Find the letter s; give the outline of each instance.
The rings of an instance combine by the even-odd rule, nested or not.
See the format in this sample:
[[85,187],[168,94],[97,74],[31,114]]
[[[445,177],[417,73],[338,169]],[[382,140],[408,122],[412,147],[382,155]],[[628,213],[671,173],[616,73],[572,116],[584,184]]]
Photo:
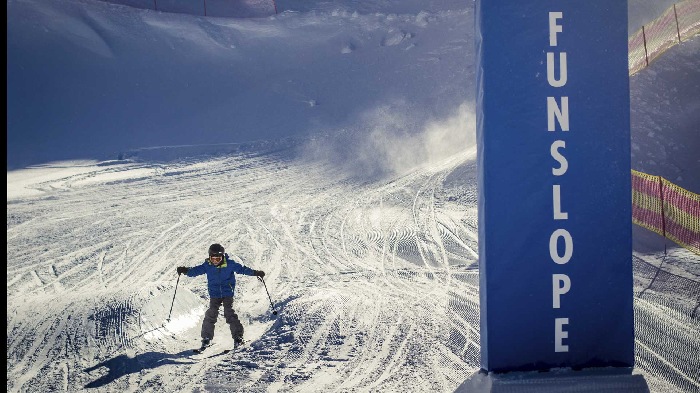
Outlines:
[[562,140],[557,140],[552,143],[550,149],[550,153],[553,158],[560,164],[560,168],[552,168],[552,173],[556,176],[560,176],[567,172],[568,166],[568,162],[564,156],[564,155],[559,152],[558,148],[565,148],[565,142]]

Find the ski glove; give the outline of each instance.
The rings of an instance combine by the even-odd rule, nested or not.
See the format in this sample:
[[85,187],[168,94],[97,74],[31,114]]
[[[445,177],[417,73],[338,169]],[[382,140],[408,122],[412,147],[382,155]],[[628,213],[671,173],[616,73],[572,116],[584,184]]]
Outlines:
[[265,276],[265,272],[260,270],[254,270],[254,276],[260,277],[264,277]]
[[177,271],[178,275],[181,274],[187,274],[187,273],[189,269],[187,267],[179,266],[181,267],[177,267]]

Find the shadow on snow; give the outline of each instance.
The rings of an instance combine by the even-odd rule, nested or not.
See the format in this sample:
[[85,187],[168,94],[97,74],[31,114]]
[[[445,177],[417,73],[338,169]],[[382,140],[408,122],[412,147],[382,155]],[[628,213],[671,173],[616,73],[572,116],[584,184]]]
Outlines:
[[165,365],[192,364],[195,362],[189,361],[178,361],[178,360],[191,354],[191,350],[186,350],[173,355],[165,353],[155,352],[148,352],[139,354],[132,358],[126,355],[120,355],[91,367],[83,370],[88,373],[103,367],[109,368],[108,373],[94,381],[85,385],[85,388],[98,388],[109,384],[123,376],[149,369],[153,369]]

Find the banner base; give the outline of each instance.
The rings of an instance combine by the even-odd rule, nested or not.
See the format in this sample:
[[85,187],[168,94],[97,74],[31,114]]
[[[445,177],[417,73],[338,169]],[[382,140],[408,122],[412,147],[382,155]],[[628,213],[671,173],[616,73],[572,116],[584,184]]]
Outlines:
[[547,372],[532,372],[488,373],[484,370],[475,373],[457,388],[454,393],[590,393],[651,393],[643,375],[632,375],[630,368],[606,368],[604,369],[587,369],[579,371],[575,371],[568,369],[558,369]]

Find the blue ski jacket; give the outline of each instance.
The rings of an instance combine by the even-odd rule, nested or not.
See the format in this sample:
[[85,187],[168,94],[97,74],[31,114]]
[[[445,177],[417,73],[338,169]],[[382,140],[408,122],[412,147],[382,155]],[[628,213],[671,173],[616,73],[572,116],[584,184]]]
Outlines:
[[186,274],[189,277],[195,277],[203,274],[207,274],[209,297],[214,298],[233,297],[236,283],[235,273],[251,276],[253,276],[255,271],[253,269],[243,265],[229,258],[228,254],[224,254],[224,258],[221,264],[218,266],[213,265],[208,258],[200,265],[190,268]]

